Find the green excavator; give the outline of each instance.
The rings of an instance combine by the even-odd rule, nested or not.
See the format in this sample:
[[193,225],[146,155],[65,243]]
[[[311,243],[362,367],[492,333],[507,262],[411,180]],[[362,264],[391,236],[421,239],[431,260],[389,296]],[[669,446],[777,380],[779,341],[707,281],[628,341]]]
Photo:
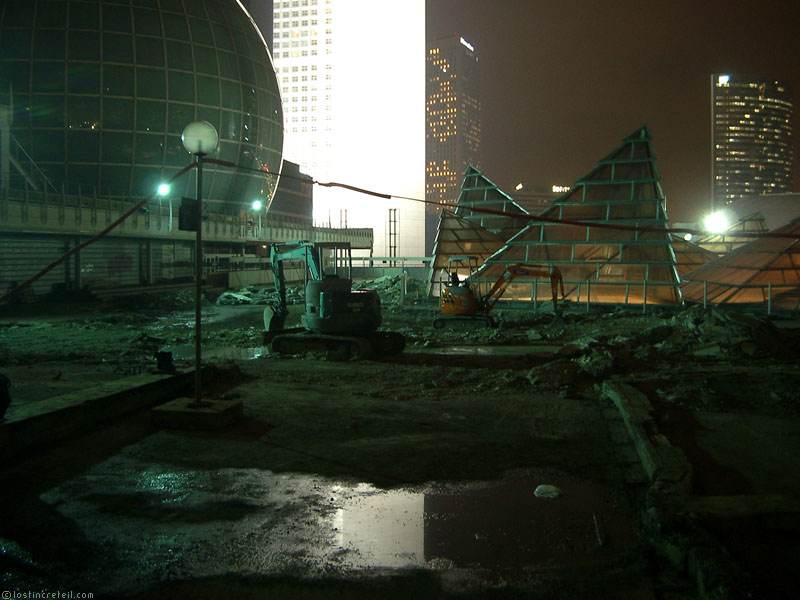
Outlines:
[[[265,344],[269,342],[271,352],[281,354],[325,353],[329,358],[347,359],[351,357],[363,359],[402,352],[405,346],[405,338],[398,332],[377,331],[382,322],[380,298],[375,290],[352,290],[352,257],[350,244],[345,242],[312,242],[301,240],[275,243],[269,248],[277,299],[264,310]],[[288,261],[299,261],[303,266],[305,286],[305,311],[301,318],[301,327],[285,328],[286,318],[289,314],[286,296],[286,280],[284,265]]]

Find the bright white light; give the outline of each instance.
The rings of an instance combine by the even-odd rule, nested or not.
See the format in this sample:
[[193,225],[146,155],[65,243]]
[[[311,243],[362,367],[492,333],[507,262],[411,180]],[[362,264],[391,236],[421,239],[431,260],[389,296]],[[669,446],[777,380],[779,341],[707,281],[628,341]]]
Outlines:
[[683,238],[684,240],[688,242],[689,240],[690,242],[693,237],[694,236],[690,233],[686,233]]
[[570,190],[570,186],[558,185],[553,185],[552,188],[552,192],[555,193],[562,193],[566,192]]
[[518,183],[515,188],[518,191],[522,189],[523,188],[523,184],[522,183]]
[[[330,73],[333,82],[329,100],[308,104],[308,113],[315,109],[320,126],[314,128],[288,122],[284,148],[284,158],[300,164],[302,169],[318,181],[333,181],[407,198],[425,198],[425,61],[418,58],[425,53],[425,0],[378,2],[374,0],[348,0],[333,3],[333,50],[325,55],[324,27],[319,29],[320,57],[278,57],[275,64],[279,68],[300,68],[305,65],[320,72],[320,80]],[[314,220],[339,225],[344,210],[349,228],[368,227],[374,230],[374,256],[386,256],[389,240],[397,239],[397,256],[423,256],[425,204],[408,200],[376,198],[341,188],[314,187]],[[304,104],[290,96],[283,98],[285,114],[302,113]],[[403,31],[402,44],[386,43],[386,31]],[[397,234],[396,238],[388,237],[390,209],[397,209],[391,224]]]
[[252,202],[251,206],[253,211],[258,211],[262,208],[263,204],[261,200],[257,199]]
[[726,215],[722,212],[718,212],[712,213],[705,217],[704,222],[704,226],[706,230],[712,233],[722,233],[730,226]]
[[730,75],[720,75],[718,78],[718,84],[723,85],[728,84],[730,79]]
[[474,51],[474,47],[462,37],[460,37],[460,43],[470,50],[470,51]]
[[170,193],[170,188],[169,184],[165,183],[160,183],[157,189],[157,192],[159,196],[166,196]]
[[181,138],[183,144],[185,148],[189,153],[197,155],[204,155],[212,152],[216,149],[218,142],[218,133],[212,124],[206,121],[195,121],[187,125],[184,129]]

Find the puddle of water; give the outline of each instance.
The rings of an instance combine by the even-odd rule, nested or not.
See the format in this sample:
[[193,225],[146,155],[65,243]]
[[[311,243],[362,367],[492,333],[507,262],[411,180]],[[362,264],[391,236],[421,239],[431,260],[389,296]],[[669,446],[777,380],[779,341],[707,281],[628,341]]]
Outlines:
[[[639,543],[628,516],[611,488],[585,480],[536,473],[500,481],[441,484],[385,491],[364,483],[354,484],[299,474],[279,474],[256,469],[222,469],[208,472],[142,463],[133,457],[117,456],[41,496],[43,500],[77,525],[84,537],[106,549],[109,563],[104,581],[84,583],[103,586],[100,591],[117,592],[158,582],[167,577],[209,577],[234,573],[321,579],[351,574],[366,576],[390,569],[421,568],[482,585],[496,581],[501,572],[503,581],[528,581],[531,571],[552,573],[577,568],[601,569],[635,553]],[[554,501],[535,497],[534,490],[540,483],[556,484],[564,493]]]
[[[249,347],[244,348],[231,346],[211,346],[202,348],[202,355],[204,359],[216,359],[249,360],[256,359],[269,353],[269,349],[265,346]],[[178,345],[165,346],[160,350],[172,353],[173,359],[178,360],[187,360],[195,358],[195,344],[182,344]]]

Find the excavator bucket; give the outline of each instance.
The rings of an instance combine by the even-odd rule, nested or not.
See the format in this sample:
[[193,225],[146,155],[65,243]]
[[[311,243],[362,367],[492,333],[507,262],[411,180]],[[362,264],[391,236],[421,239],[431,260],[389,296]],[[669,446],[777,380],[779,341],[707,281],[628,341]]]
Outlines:
[[264,310],[263,314],[264,326],[266,332],[272,332],[283,331],[286,317],[286,314],[281,314],[271,306],[267,305]]

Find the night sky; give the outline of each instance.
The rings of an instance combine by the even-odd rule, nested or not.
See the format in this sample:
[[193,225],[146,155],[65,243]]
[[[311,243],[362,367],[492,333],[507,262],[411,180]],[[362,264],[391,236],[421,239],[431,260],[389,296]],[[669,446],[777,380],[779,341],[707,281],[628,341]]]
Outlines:
[[427,38],[459,34],[473,44],[479,57],[482,74],[482,172],[508,193],[519,182],[535,185],[572,184],[632,132],[646,124],[650,130],[671,222],[699,220],[710,205],[710,74],[720,72],[761,75],[778,79],[792,86],[794,102],[794,191],[800,191],[800,110],[800,0],[491,0],[427,0]]

